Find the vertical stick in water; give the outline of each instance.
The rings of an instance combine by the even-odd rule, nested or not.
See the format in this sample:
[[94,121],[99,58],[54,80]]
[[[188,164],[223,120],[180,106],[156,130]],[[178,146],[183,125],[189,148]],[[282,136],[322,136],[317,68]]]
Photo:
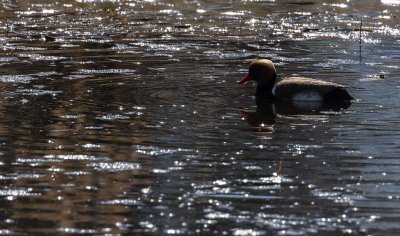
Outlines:
[[363,20],[361,17],[359,32],[359,51],[360,63],[362,59],[361,53],[362,51],[362,28]]
[[6,29],[6,37],[8,37],[9,31],[9,27],[7,19],[5,19]]

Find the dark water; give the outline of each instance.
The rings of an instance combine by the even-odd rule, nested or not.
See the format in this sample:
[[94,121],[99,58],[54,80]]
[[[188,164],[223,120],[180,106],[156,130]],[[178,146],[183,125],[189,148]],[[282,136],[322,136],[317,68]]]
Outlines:
[[[245,235],[339,235],[344,234],[395,235],[400,229],[400,2],[395,0],[341,1],[156,1],[3,1],[0,7],[0,184],[0,233],[13,235],[34,234],[73,234],[116,235],[120,234]],[[234,82],[246,74],[249,62],[257,58],[268,58],[275,62],[280,76],[302,75],[345,84],[357,100],[347,109],[312,112],[294,111],[289,103],[257,108],[253,98],[254,84],[239,86]]]

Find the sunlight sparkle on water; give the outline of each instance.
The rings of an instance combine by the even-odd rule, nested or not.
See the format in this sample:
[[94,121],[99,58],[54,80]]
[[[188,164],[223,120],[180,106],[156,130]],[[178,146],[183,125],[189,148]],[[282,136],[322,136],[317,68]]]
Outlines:
[[34,78],[28,75],[1,75],[0,77],[0,81],[4,83],[28,83],[32,80],[34,80]]
[[240,11],[236,12],[228,11],[229,12],[225,12],[221,13],[221,14],[229,16],[240,16],[245,15],[245,12],[244,11]]
[[392,5],[400,5],[400,0],[381,0],[381,1],[383,4]]
[[233,229],[233,235],[236,236],[255,236],[264,235],[265,233],[264,231],[260,231],[252,229],[239,229],[235,228],[237,229]]
[[88,165],[91,166],[95,168],[97,170],[108,171],[112,172],[123,171],[136,170],[141,168],[141,165],[137,163],[121,162],[108,163],[104,162],[99,162],[101,163],[92,163]]
[[77,154],[69,154],[71,155],[65,154],[61,154],[59,155],[48,155],[44,156],[45,158],[50,159],[54,159],[71,160],[93,160],[91,161],[98,160],[103,160],[107,158],[101,158],[93,156]]
[[346,8],[349,6],[346,4],[333,4],[331,5],[337,7],[342,8]]

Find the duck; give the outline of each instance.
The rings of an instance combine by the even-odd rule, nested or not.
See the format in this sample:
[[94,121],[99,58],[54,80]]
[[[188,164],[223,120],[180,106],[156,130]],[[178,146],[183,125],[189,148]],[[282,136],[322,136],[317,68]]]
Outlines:
[[290,77],[277,81],[277,74],[276,69],[272,61],[267,59],[257,59],[250,64],[247,76],[236,82],[239,84],[243,84],[249,81],[254,81],[257,83],[256,92],[256,99],[269,100],[273,101],[280,100],[286,101],[317,102],[331,103],[340,102],[348,102],[355,99],[348,93],[345,86],[336,83],[305,77]]

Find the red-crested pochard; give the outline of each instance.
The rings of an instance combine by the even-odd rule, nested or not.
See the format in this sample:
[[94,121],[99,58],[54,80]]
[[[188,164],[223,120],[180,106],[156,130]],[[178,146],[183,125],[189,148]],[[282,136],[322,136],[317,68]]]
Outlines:
[[251,80],[255,80],[257,84],[256,93],[256,98],[259,99],[282,100],[297,101],[310,101],[333,102],[349,101],[354,99],[346,90],[344,86],[339,84],[320,80],[302,77],[289,77],[277,82],[277,75],[275,67],[272,61],[265,59],[260,59],[252,62],[249,67],[249,71],[247,75],[237,83],[241,84]]

